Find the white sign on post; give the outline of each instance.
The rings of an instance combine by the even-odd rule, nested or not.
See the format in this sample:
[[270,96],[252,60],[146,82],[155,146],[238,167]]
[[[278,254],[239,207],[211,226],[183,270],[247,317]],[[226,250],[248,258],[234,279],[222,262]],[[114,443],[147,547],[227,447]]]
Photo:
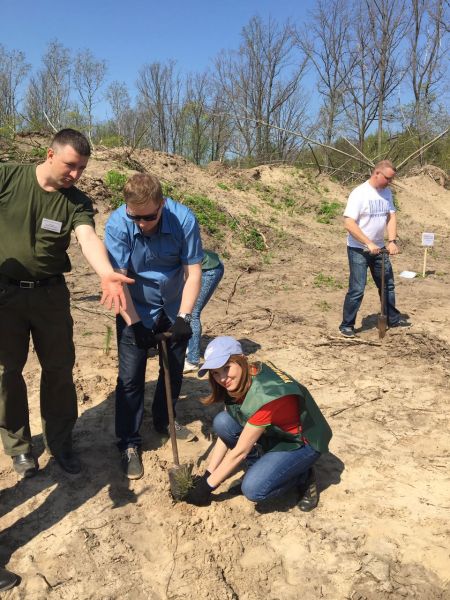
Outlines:
[[427,254],[428,247],[433,247],[434,243],[434,239],[435,237],[434,233],[425,232],[423,233],[422,234],[422,245],[424,248],[424,254],[423,265],[422,276],[424,277],[426,276],[426,272]]
[[433,233],[424,232],[423,234],[422,232],[422,246],[429,247],[433,247],[434,243],[435,234]]

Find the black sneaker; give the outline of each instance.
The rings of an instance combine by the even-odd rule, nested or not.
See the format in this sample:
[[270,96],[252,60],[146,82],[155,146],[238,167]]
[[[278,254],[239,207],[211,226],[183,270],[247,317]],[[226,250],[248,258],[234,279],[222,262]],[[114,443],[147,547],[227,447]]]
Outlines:
[[412,326],[412,323],[407,320],[406,318],[402,317],[401,317],[395,322],[390,324],[388,328],[408,328]]
[[134,480],[139,479],[144,475],[144,470],[141,458],[138,449],[134,447],[130,447],[125,450],[121,453],[121,457],[122,467],[124,472],[128,479]]
[[339,328],[341,334],[346,337],[349,338],[355,337],[355,332],[353,327],[348,326],[344,326]]

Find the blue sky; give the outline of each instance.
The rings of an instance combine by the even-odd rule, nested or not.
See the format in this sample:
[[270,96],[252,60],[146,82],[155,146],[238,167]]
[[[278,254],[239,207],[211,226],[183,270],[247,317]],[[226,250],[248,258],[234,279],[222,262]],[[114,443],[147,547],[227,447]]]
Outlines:
[[56,38],[66,47],[75,52],[89,47],[97,58],[106,60],[108,64],[108,81],[115,79],[125,82],[129,88],[133,88],[140,67],[146,63],[175,59],[181,71],[185,73],[202,71],[210,65],[213,58],[223,49],[238,48],[242,27],[257,13],[264,21],[270,16],[282,24],[289,16],[298,23],[304,19],[308,10],[314,6],[314,0],[224,0],[220,1],[212,0],[164,0],[157,2],[150,0],[129,0],[120,2],[116,0],[78,0],[74,2],[63,2],[55,0],[24,1],[16,0],[0,0],[1,27],[0,42],[9,50],[15,49],[22,50],[34,70],[38,68],[49,41]]

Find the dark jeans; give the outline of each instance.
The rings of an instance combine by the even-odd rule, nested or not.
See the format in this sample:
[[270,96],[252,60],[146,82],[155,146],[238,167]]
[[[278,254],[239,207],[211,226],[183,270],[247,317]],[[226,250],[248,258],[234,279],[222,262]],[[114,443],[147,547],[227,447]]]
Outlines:
[[42,369],[40,385],[40,406],[44,443],[53,455],[72,448],[72,431],[77,419],[77,399],[72,373],[75,357],[73,338],[73,323],[70,313],[70,298],[68,289],[64,283],[31,289],[23,289],[10,284],[0,283],[0,431],[6,454],[13,456],[31,451],[31,438],[27,392],[22,372],[27,360],[31,334],[36,353]]
[[[144,406],[145,375],[147,358],[147,351],[139,348],[135,344],[133,332],[119,316],[116,321],[117,339],[119,359],[119,371],[116,389],[116,411],[115,422],[116,434],[119,439],[118,446],[121,451],[129,447],[139,447],[143,441],[139,431],[143,420]],[[174,409],[181,389],[187,341],[181,342],[172,342],[168,340],[167,344],[172,394]],[[168,426],[168,418],[163,368],[161,356],[159,356],[159,374],[152,406],[153,423],[157,430]],[[155,329],[156,334],[167,330],[172,326],[170,320],[164,315],[159,321]]]
[[[289,451],[279,451],[267,452],[261,456],[256,447],[246,458],[248,468],[242,482],[242,492],[249,500],[257,502],[282,495],[290,489],[296,487],[305,482],[309,470],[321,455],[308,444],[300,448]],[[243,427],[224,410],[216,416],[213,422],[214,431],[230,450],[235,446],[243,429]]]
[[382,261],[385,260],[385,304],[388,324],[393,326],[399,319],[400,313],[395,306],[395,289],[394,278],[391,263],[387,254],[373,254],[358,248],[347,247],[350,273],[349,278],[349,288],[345,298],[343,310],[343,319],[340,327],[354,327],[357,313],[363,300],[365,288],[367,281],[367,269],[369,268],[381,298],[381,273]]
[[201,289],[199,295],[192,311],[192,315],[191,326],[193,334],[188,344],[187,353],[187,360],[193,364],[198,365],[200,360],[200,351],[202,327],[200,317],[201,312],[210,299],[223,276],[224,272],[224,267],[222,263],[215,268],[202,271]]

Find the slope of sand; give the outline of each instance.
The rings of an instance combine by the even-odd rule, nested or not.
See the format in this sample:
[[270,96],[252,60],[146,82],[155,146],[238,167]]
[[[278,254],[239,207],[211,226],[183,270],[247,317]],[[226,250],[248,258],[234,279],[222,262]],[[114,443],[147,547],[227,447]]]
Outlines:
[[[114,339],[109,355],[104,354],[105,333],[115,322],[98,303],[98,280],[83,261],[75,244],[71,250],[74,269],[68,279],[72,294],[77,350],[76,376],[80,414],[74,438],[86,469],[78,477],[64,475],[43,452],[39,416],[39,369],[32,346],[26,371],[30,400],[32,430],[41,470],[33,480],[17,481],[9,458],[1,454],[0,551],[9,568],[23,575],[22,585],[4,594],[5,599],[123,600],[197,599],[284,600],[298,599],[367,600],[413,598],[429,600],[450,598],[448,460],[450,448],[448,424],[450,321],[449,217],[450,193],[425,175],[398,180],[399,232],[403,253],[393,260],[399,308],[411,317],[413,328],[389,331],[380,343],[376,326],[378,303],[375,287],[370,283],[359,316],[359,340],[340,339],[337,331],[347,279],[344,235],[339,217],[328,224],[317,223],[314,211],[322,199],[344,203],[349,190],[324,178],[285,168],[263,167],[239,174],[215,164],[203,170],[176,157],[146,151],[139,158],[145,166],[181,189],[215,198],[227,213],[253,225],[263,234],[269,250],[263,255],[245,248],[231,231],[218,241],[205,234],[205,245],[227,253],[225,277],[204,313],[204,342],[221,333],[238,337],[251,357],[269,359],[308,386],[325,413],[334,431],[330,454],[321,458],[317,470],[321,493],[319,508],[307,515],[297,510],[295,492],[267,506],[255,506],[244,498],[227,495],[228,481],[215,492],[212,506],[204,508],[172,503],[166,470],[172,465],[170,444],[153,434],[150,412],[158,359],[148,359],[145,421],[143,425],[145,478],[131,483],[122,476],[114,438],[114,390],[117,362]],[[178,444],[182,462],[193,461],[200,472],[210,449],[210,423],[219,407],[205,409],[198,401],[209,390],[206,382],[188,374],[178,406],[178,419],[196,432],[199,441]],[[84,184],[96,200],[100,233],[108,213],[101,177],[118,163],[106,151],[91,162]],[[400,279],[402,270],[421,272],[423,255],[420,241],[423,230],[436,233],[436,248],[428,254],[427,278]],[[273,199],[294,198],[294,206],[274,206]]]

